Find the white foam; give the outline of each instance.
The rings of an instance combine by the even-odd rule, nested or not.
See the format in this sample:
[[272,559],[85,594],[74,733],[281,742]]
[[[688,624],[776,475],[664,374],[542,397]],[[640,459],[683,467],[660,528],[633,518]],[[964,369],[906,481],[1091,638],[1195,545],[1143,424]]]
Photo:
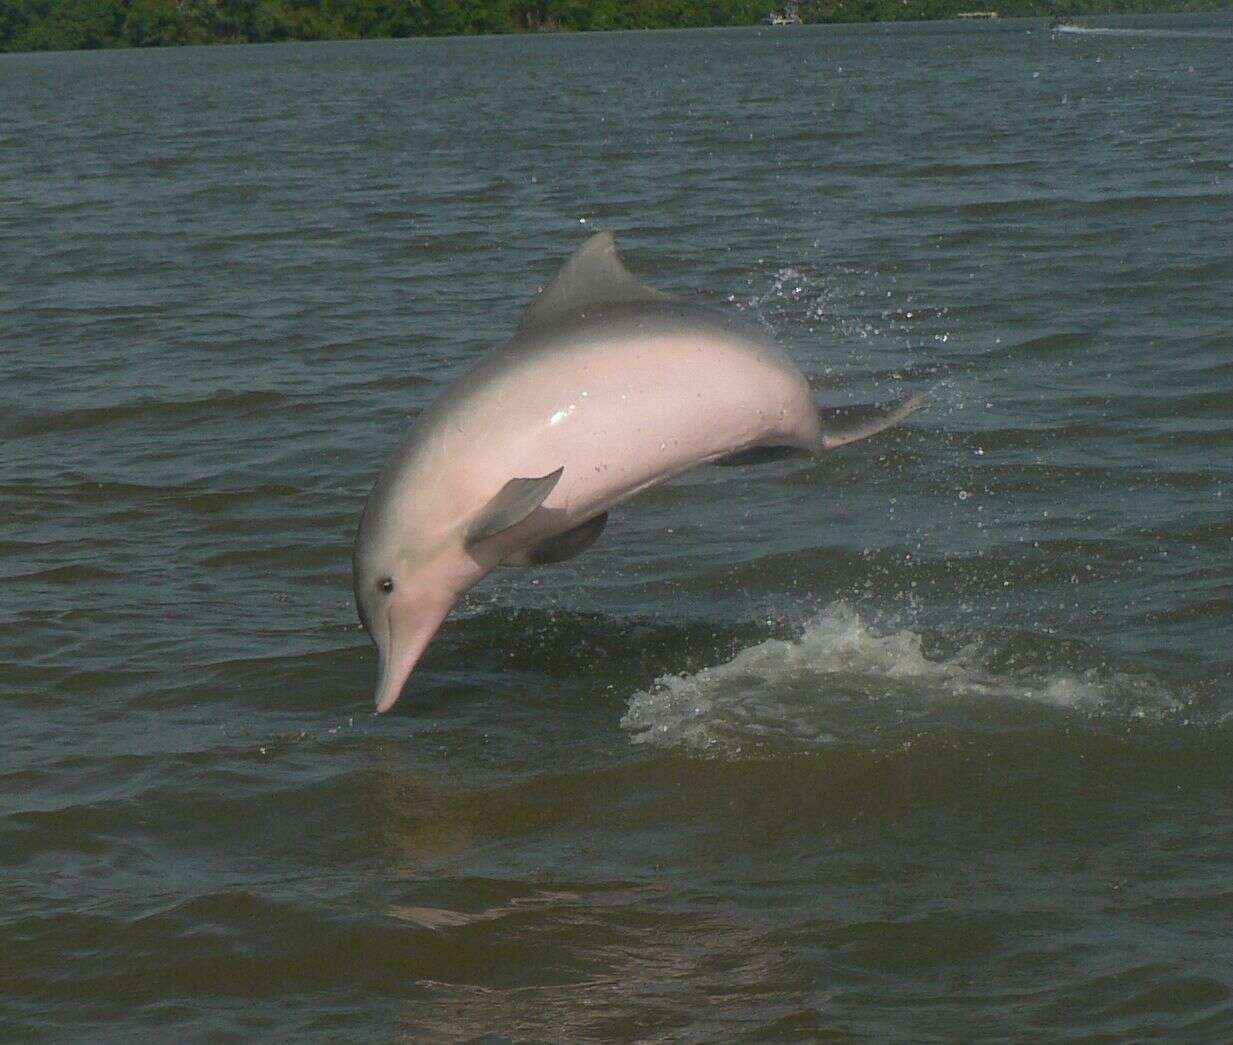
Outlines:
[[944,659],[926,656],[922,635],[908,628],[878,630],[849,605],[839,603],[824,611],[795,641],[767,640],[740,651],[731,661],[690,674],[662,676],[649,690],[633,694],[621,723],[636,742],[717,754],[737,754],[749,748],[826,746],[840,742],[871,742],[906,731],[971,723],[998,729],[1000,711],[1007,726],[1022,718],[1023,709],[1058,709],[1083,714],[1112,714],[1129,719],[1167,715],[1183,709],[1183,698],[1153,676],[1091,671],[998,672],[987,667],[988,652],[973,644]]
[[1058,34],[1073,35],[1122,36],[1131,37],[1161,37],[1224,40],[1233,38],[1233,34],[1217,31],[1178,30],[1163,28],[1108,27],[1072,25],[1067,24],[1054,27],[1051,31]]

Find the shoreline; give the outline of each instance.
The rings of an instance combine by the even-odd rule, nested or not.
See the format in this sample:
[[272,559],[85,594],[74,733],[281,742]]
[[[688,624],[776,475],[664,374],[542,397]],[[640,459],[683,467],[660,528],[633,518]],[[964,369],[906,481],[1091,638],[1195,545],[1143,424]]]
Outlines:
[[[113,19],[119,34],[106,39],[99,31],[76,32],[69,28],[47,24],[51,19],[81,6],[74,0],[68,0],[49,12],[44,22],[27,22],[17,34],[12,16],[8,27],[10,39],[0,38],[0,54],[23,54],[285,44],[360,42],[402,39],[460,39],[520,36],[525,37],[657,32],[709,29],[761,29],[776,33],[790,33],[811,26],[843,26],[949,22],[1001,24],[1056,18],[1073,19],[1218,14],[1224,10],[1216,0],[1196,4],[1193,0],[1163,5],[1151,11],[1114,9],[1120,5],[1092,5],[1093,10],[1058,12],[1054,4],[1037,0],[1010,4],[1010,11],[997,11],[996,17],[975,19],[970,14],[970,5],[959,2],[948,5],[954,9],[935,14],[914,7],[887,8],[896,17],[815,17],[816,7],[801,25],[768,26],[758,17],[751,21],[719,21],[706,25],[573,25],[484,27],[469,31],[377,32],[355,33],[340,25],[335,33],[318,31],[327,27],[317,26],[301,35],[285,32],[284,27],[263,35],[262,26],[254,26],[248,32],[226,35],[212,34],[207,26],[183,24],[175,34],[165,25],[157,36],[138,35],[146,30],[132,22],[143,15],[143,8],[161,4],[165,0],[115,0],[114,7],[125,14],[123,23]],[[193,0],[168,0],[186,20]],[[252,7],[255,16],[268,10],[269,4]]]

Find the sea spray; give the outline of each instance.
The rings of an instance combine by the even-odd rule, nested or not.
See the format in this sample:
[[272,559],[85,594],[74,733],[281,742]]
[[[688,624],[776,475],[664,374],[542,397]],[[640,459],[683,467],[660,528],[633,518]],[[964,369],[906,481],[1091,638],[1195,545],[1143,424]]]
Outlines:
[[1147,674],[1103,671],[1094,668],[1000,669],[992,666],[998,649],[992,639],[976,639],[947,654],[928,653],[924,635],[910,628],[879,628],[846,602],[830,605],[793,640],[769,639],[741,650],[730,661],[692,673],[662,676],[649,689],[633,694],[621,723],[635,742],[716,755],[735,755],[757,750],[799,750],[844,743],[874,743],[933,728],[1009,729],[1073,716],[1120,721],[1175,717],[1184,712],[1192,697]]

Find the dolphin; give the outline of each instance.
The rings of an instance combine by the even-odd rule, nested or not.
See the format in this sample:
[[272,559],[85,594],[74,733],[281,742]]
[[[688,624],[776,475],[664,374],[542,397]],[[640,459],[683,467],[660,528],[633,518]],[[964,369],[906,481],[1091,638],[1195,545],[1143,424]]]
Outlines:
[[360,619],[380,653],[375,709],[382,714],[394,707],[419,659],[459,598],[497,566],[534,566],[561,562],[581,554],[600,537],[611,509],[641,492],[705,463],[756,463],[795,454],[819,455],[897,424],[925,403],[919,395],[877,404],[820,409],[799,367],[765,333],[732,315],[670,297],[641,283],[622,263],[611,232],[588,238],[528,308],[514,336],[461,377],[420,415],[381,473],[362,513],[353,556],[353,583]]

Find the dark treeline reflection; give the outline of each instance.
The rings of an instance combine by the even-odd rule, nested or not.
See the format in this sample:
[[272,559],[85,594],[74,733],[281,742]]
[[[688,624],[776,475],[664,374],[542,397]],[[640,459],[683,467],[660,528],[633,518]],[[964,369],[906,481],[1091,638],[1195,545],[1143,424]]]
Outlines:
[[[88,49],[114,47],[500,33],[541,30],[591,30],[752,25],[782,5],[775,0],[0,0],[0,51]],[[806,22],[858,22],[941,18],[974,8],[994,8],[1004,16],[1042,16],[1220,9],[1222,0],[899,0],[811,0],[800,5],[800,14]]]

